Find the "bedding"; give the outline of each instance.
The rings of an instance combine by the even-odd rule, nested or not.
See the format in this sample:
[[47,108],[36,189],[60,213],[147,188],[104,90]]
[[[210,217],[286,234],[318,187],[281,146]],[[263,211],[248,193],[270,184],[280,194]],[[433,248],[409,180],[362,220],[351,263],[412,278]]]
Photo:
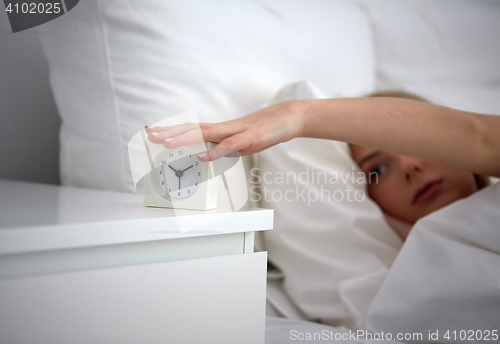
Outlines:
[[374,35],[377,64],[377,90],[403,90],[420,95],[433,103],[473,112],[499,114],[500,110],[498,95],[500,91],[500,42],[497,38],[500,33],[500,2],[495,0],[430,0],[408,1],[381,0],[377,1],[363,1],[372,25]]
[[496,183],[464,199],[460,200],[421,219],[414,226],[402,249],[392,266],[369,308],[366,320],[367,328],[375,332],[437,333],[439,335],[426,342],[466,343],[477,342],[499,342],[500,320],[500,214],[498,210],[500,202],[500,183]]
[[[278,271],[271,271],[268,281],[268,302],[288,318],[315,321],[336,326],[343,325],[352,329],[369,330],[374,333],[421,334],[415,342],[460,342],[460,330],[468,329],[467,335],[493,337],[500,327],[500,241],[500,214],[497,209],[500,202],[500,184],[496,183],[462,200],[448,206],[420,220],[414,227],[403,246],[390,227],[395,226],[369,198],[358,202],[344,200],[294,197],[299,194],[318,195],[327,190],[332,194],[350,187],[354,190],[364,190],[364,185],[354,183],[349,179],[340,184],[312,183],[312,174],[331,173],[348,174],[355,164],[350,157],[345,143],[332,141],[311,139],[297,139],[274,147],[258,154],[259,177],[260,205],[275,208],[275,229],[264,234],[263,243],[271,261]],[[281,101],[293,99],[324,98],[324,94],[309,82],[298,82],[284,87],[265,107]],[[281,176],[288,170],[310,178],[308,183],[285,182]],[[273,336],[286,336],[289,329],[286,322],[272,329]],[[440,333],[438,340],[433,340],[435,333]],[[458,340],[452,339],[454,330]]]
[[[357,309],[367,309],[371,299],[381,282],[378,276],[389,269],[403,243],[389,226],[379,208],[367,195],[362,173],[350,156],[349,149],[346,143],[329,140],[298,138],[271,148],[258,154],[257,167],[251,173],[259,173],[258,182],[250,186],[250,195],[258,200],[260,206],[275,209],[275,225],[273,231],[263,234],[263,243],[271,262],[283,273],[282,280],[269,280],[268,299],[274,306],[288,317],[320,321],[326,324],[356,328],[363,328],[364,312]],[[298,99],[326,98],[325,94],[309,81],[303,81],[284,86],[263,108],[285,100]],[[288,298],[284,298],[277,290],[283,291]],[[348,307],[355,304],[358,308]]]
[[[389,1],[361,1],[372,23],[377,63],[377,89],[409,91],[419,95],[434,103],[469,111],[494,114],[500,114],[498,95],[500,91],[500,70],[498,66],[500,43],[495,33],[500,33],[500,3],[496,1]],[[276,209],[276,229],[265,238],[269,255],[284,272],[282,280],[270,280],[269,301],[278,300],[274,304],[286,304],[277,290],[283,290],[291,302],[285,306],[284,314],[299,319],[317,320],[335,325],[342,324],[356,328],[366,328],[365,317],[401,246],[389,233],[388,226],[381,219],[380,211],[366,207],[357,214],[347,210],[315,202],[314,209],[305,202],[300,205],[270,200],[264,203]],[[261,159],[263,172],[280,170],[304,171],[307,165],[323,172],[326,168],[346,172],[352,167],[344,149],[343,163],[336,165],[342,155],[341,145],[329,143],[330,147],[323,150],[323,143],[319,142],[306,146],[301,143],[286,143],[295,154],[286,153],[285,144]],[[333,97],[337,95],[312,89],[304,92],[303,97]],[[298,186],[308,192],[316,193],[321,190],[319,185]],[[277,195],[287,190],[285,185],[272,185]],[[369,248],[356,255],[363,241],[370,241]],[[359,221],[370,214],[375,214],[373,223]],[[326,167],[320,155],[336,162]],[[362,235],[358,228],[362,228],[377,239],[371,241],[369,235]],[[356,229],[351,234],[338,235],[348,228]],[[347,244],[358,249],[345,254]],[[288,95],[293,98],[302,95],[290,91]],[[387,222],[393,227],[399,225],[389,218]],[[328,230],[335,233],[330,237],[326,234]],[[314,153],[306,151],[314,146]],[[369,231],[370,225],[375,228],[374,232]],[[301,220],[299,213],[305,214]],[[312,238],[320,238],[318,243]]]
[[[200,121],[216,122],[241,116],[251,112],[284,84],[295,80],[310,79],[329,92],[341,92],[346,96],[355,96],[372,90],[375,82],[374,54],[368,18],[360,6],[344,1],[308,1],[292,0],[254,1],[218,0],[198,1],[129,1],[89,0],[82,2],[66,15],[45,25],[40,37],[49,63],[51,84],[62,120],[61,138],[61,177],[63,185],[133,192],[133,184],[126,152],[127,143],[133,135],[145,126],[184,112],[195,110]],[[247,187],[236,182],[230,186],[230,190]],[[244,162],[248,172],[251,162],[248,157]],[[229,172],[227,178],[230,183],[233,179]]]

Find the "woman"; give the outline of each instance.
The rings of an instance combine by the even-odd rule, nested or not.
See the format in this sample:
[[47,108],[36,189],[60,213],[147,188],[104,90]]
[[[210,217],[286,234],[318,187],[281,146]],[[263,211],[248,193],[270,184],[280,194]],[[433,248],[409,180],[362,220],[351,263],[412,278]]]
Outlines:
[[[350,143],[352,157],[366,174],[373,172],[378,173],[378,182],[368,185],[369,196],[387,213],[400,220],[412,224],[422,217],[457,200],[468,196],[484,186],[480,176],[500,176],[500,117],[466,112],[415,100],[390,97],[359,98],[287,101],[261,110],[241,118],[216,124],[202,123],[159,128],[146,128],[150,141],[163,145],[169,149],[192,143],[200,129],[205,141],[218,142],[218,147],[238,150],[242,155],[252,154],[297,137],[329,139]],[[200,161],[209,160],[208,156],[200,157]],[[210,158],[217,159],[215,150]],[[399,233],[404,239],[408,233]]]

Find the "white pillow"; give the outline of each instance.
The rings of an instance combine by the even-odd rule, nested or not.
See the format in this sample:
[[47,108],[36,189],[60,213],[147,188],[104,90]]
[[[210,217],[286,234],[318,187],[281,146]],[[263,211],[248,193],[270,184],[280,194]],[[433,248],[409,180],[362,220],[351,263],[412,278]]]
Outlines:
[[[484,340],[489,332],[489,341],[498,342],[498,333],[500,326],[500,214],[497,209],[500,202],[500,183],[496,183],[466,198],[441,209],[418,221],[413,228],[370,308],[367,318],[367,327],[374,332],[411,333],[423,333],[425,342],[429,342],[428,334],[439,332],[439,338],[436,342],[464,343],[481,342],[480,334]],[[447,340],[444,336],[447,331],[450,336]],[[497,339],[491,335],[496,332]]]
[[[259,172],[260,184],[253,185],[250,189],[251,198],[261,201],[259,205],[275,209],[275,229],[264,234],[264,244],[270,259],[284,274],[282,285],[286,294],[294,305],[309,319],[336,326],[362,327],[365,313],[383,278],[396,256],[403,243],[385,221],[381,210],[367,195],[362,172],[352,160],[347,143],[328,140],[298,138],[263,151],[258,156],[258,172],[255,168],[251,174]],[[325,98],[324,94],[307,81],[285,86],[266,106],[289,99]],[[287,316],[298,317],[286,311],[291,308],[275,290],[269,290],[268,295],[269,301]],[[276,281],[270,281],[272,286],[276,286]]]
[[302,79],[310,79],[328,92],[341,92],[346,96],[356,96],[373,90],[375,80],[374,57],[369,22],[364,11],[357,5],[342,1],[313,0],[225,1],[212,0],[202,1],[154,1],[138,0],[130,1],[88,0],[82,2],[66,15],[45,25],[40,38],[49,61],[51,82],[62,120],[61,137],[61,182],[66,185],[122,191],[133,191],[126,149],[128,140],[144,126],[187,111],[195,110],[200,120],[214,122],[235,118],[249,113],[266,100],[284,83]]
[[376,46],[378,79],[377,89],[401,89],[419,94],[434,103],[470,111],[492,113],[499,108],[487,105],[497,99],[500,88],[500,41],[498,37],[500,33],[500,2],[495,0],[444,0],[440,1],[430,0],[408,1],[391,0],[363,1],[371,19]]

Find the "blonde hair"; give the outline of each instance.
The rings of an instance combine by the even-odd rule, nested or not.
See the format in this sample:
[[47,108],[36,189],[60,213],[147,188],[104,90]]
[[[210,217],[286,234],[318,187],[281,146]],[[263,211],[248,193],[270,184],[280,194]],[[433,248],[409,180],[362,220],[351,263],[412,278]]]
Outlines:
[[375,92],[368,95],[366,96],[371,97],[387,97],[398,98],[414,100],[423,102],[430,103],[429,101],[422,97],[405,91],[378,91],[380,92]]
[[[430,103],[429,101],[422,97],[405,91],[391,90],[386,91],[381,91],[372,93],[366,96],[369,97],[387,97],[407,99]],[[487,186],[491,184],[489,177],[485,176],[476,173],[472,173],[479,191],[480,190]]]

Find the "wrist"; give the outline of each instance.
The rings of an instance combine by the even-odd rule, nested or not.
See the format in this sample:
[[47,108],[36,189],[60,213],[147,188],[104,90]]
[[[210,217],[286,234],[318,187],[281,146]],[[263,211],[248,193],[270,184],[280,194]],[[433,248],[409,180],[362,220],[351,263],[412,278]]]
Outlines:
[[301,124],[301,130],[298,137],[316,137],[315,131],[318,114],[322,99],[307,99],[305,100],[300,100],[300,108],[298,112],[299,116],[299,120]]

